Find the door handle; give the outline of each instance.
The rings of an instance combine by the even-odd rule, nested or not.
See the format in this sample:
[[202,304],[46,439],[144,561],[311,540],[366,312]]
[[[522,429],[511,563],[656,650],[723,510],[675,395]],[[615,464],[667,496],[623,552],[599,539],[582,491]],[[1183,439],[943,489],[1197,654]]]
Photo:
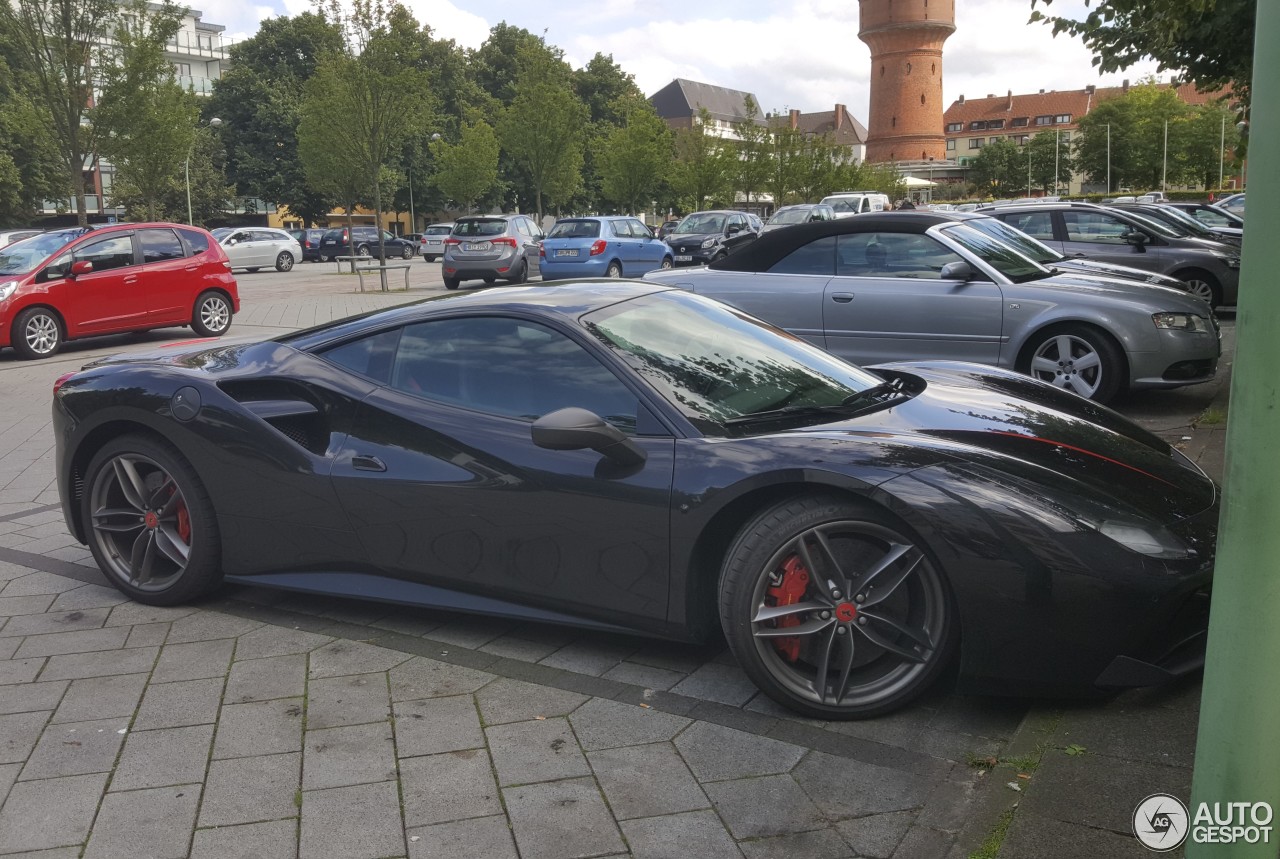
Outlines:
[[834,302],[841,303],[850,303],[854,298],[854,293],[838,292],[831,295]]
[[137,275],[129,275],[131,276],[126,276],[123,280],[124,283],[128,284],[137,282]]
[[352,459],[352,465],[354,469],[377,472],[385,472],[387,468],[384,462],[375,456],[367,455],[355,455]]

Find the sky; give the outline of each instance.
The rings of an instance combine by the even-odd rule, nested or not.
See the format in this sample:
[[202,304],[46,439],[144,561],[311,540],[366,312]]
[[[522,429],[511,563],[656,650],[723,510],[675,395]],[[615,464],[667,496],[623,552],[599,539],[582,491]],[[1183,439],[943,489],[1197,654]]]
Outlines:
[[[561,48],[576,69],[598,52],[610,54],[648,96],[678,77],[755,93],[762,110],[828,111],[836,103],[845,104],[859,120],[866,122],[871,54],[858,37],[858,0],[695,0],[692,6],[655,0],[556,0],[514,3],[509,0],[402,0],[438,38],[452,38],[465,47],[478,48],[493,25],[503,21],[545,35],[548,42]],[[1032,0],[956,0],[956,31],[944,45],[943,78],[945,102],[994,94],[1080,89],[1089,84],[1108,86],[1156,73],[1155,63],[1149,61],[1119,73],[1100,76],[1091,63],[1092,55],[1081,43],[1064,35],[1054,38],[1048,25],[1028,23]],[[202,0],[194,5],[204,12],[204,21],[226,25],[226,35],[237,40],[251,36],[266,17],[297,14],[314,7],[310,0]],[[1050,11],[1064,15],[1084,10],[1083,0],[1055,0]]]

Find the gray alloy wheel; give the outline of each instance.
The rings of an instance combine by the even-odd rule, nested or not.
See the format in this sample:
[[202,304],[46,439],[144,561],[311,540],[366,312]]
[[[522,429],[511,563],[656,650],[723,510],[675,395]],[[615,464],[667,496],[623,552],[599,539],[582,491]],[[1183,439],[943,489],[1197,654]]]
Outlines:
[[1206,279],[1203,275],[1194,274],[1183,278],[1190,294],[1204,301],[1212,308],[1222,304],[1217,285]]
[[211,291],[202,294],[196,301],[192,324],[193,329],[202,336],[211,337],[219,336],[226,332],[231,325],[232,313],[229,301],[222,293]]
[[371,257],[371,252],[370,248],[366,245],[361,245],[357,248],[356,255],[365,258]]
[[90,462],[81,512],[95,560],[114,586],[134,599],[151,604],[173,604],[204,593],[220,581],[216,520],[208,497],[191,467],[164,442],[143,436],[125,436],[109,442]]
[[53,311],[43,307],[33,307],[21,312],[14,322],[11,337],[11,342],[18,354],[25,359],[36,359],[52,356],[60,350],[63,344],[63,333],[61,321]]
[[278,272],[287,272],[293,268],[295,261],[293,255],[286,251],[282,251],[277,258],[275,266]]
[[661,269],[666,270],[673,268],[673,261],[671,257],[667,256],[662,259],[661,265]]
[[414,250],[411,246],[407,246],[402,249],[402,259],[408,260],[412,258],[414,254]]
[[766,511],[743,530],[727,558],[721,581],[721,617],[729,644],[747,672],[766,694],[793,710],[823,719],[865,718],[897,708],[926,689],[950,660],[956,638],[950,598],[941,574],[916,541],[875,510],[835,499],[799,498]]
[[1108,402],[1121,387],[1120,373],[1123,362],[1114,346],[1098,331],[1079,325],[1063,325],[1043,332],[1036,337],[1037,344],[1031,354],[1027,371],[1034,377],[1097,402]]
[[622,269],[619,263],[613,260],[608,266],[605,273],[605,277],[610,278],[621,278],[622,274]]

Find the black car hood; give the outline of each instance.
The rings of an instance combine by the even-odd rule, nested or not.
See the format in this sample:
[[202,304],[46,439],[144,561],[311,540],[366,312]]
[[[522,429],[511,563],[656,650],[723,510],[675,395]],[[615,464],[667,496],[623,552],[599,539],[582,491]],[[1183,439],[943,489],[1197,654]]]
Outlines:
[[664,241],[673,246],[691,246],[700,247],[702,242],[709,238],[713,238],[718,241],[724,239],[720,233],[705,233],[701,234],[687,233],[673,234],[665,235]]
[[908,375],[924,382],[924,391],[890,408],[846,421],[806,427],[792,432],[866,437],[932,449],[941,459],[958,460],[1039,486],[1059,497],[1083,497],[1121,505],[1168,525],[1211,508],[1218,491],[1213,481],[1164,441],[1111,410],[1070,393],[1016,374],[958,361],[884,365],[873,370],[885,376]]

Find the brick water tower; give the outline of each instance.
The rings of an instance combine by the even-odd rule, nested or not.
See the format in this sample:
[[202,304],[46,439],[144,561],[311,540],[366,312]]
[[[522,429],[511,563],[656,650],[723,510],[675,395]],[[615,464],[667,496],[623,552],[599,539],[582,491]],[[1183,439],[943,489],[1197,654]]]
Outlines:
[[872,62],[866,160],[870,162],[908,161],[946,158],[943,122],[942,50],[945,40],[955,31],[954,16],[955,0],[860,0],[860,39],[870,46]]

